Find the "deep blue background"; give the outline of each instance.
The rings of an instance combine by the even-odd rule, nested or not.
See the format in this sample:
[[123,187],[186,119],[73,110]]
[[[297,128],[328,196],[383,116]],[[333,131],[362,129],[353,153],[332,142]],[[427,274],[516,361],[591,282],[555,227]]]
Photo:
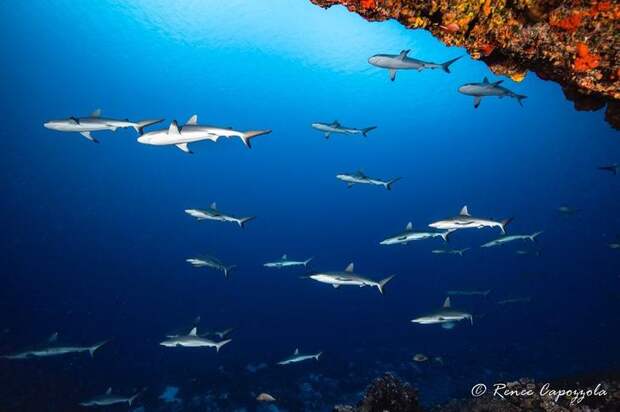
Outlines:
[[[269,372],[280,387],[261,387],[293,400],[297,389],[291,382],[313,372],[343,380],[348,366],[361,378],[357,391],[380,371],[405,364],[427,403],[467,394],[472,384],[530,376],[543,378],[618,368],[618,253],[606,247],[619,231],[619,179],[595,167],[620,160],[619,136],[604,122],[602,113],[575,112],[557,85],[530,75],[520,84],[504,81],[513,91],[529,95],[522,108],[512,99],[485,98],[477,111],[470,98],[456,93],[459,84],[494,77],[483,64],[466,57],[454,64],[451,75],[439,71],[399,72],[396,82],[366,62],[369,55],[411,48],[413,56],[438,63],[466,53],[461,49],[444,47],[426,32],[406,30],[395,22],[369,23],[339,7],[323,10],[304,1],[136,1],[130,6],[114,1],[46,1],[0,3],[0,81],[2,85],[0,164],[2,176],[0,206],[2,277],[0,292],[0,350],[4,353],[40,342],[56,330],[65,341],[87,343],[111,337],[115,340],[91,361],[85,357],[19,362],[0,361],[0,401],[3,408],[65,410],[112,385],[124,394],[144,385],[158,393],[167,383],[185,387],[192,379],[234,383],[240,400],[260,384],[238,377],[249,362],[276,362],[297,348],[325,353],[320,363]],[[45,120],[86,115],[100,106],[106,116],[135,119],[159,117],[183,122],[196,112],[201,122],[245,130],[271,128],[273,134],[256,138],[250,151],[237,140],[195,144],[192,157],[176,149],[138,145],[133,130],[94,133],[102,144],[94,145],[79,136],[43,129]],[[473,247],[464,258],[430,254],[442,242],[433,240],[402,247],[378,247],[378,241],[401,230],[410,219],[419,230],[432,221],[454,215],[466,203],[474,215],[502,218],[514,215],[511,233],[546,232],[540,237],[541,256],[516,256],[512,247],[484,250],[476,246],[498,236],[495,230],[456,232],[451,247]],[[285,253],[296,260],[313,256],[315,269],[340,270],[353,261],[358,272],[376,279],[397,273],[383,298],[374,290],[330,287],[297,278],[302,272],[266,270],[260,265]],[[199,314],[204,328],[236,327],[232,342],[217,355],[211,350],[170,351],[157,346],[165,333],[188,323]],[[440,306],[448,289],[493,289],[488,298],[453,298],[454,304],[476,313],[475,326],[462,324],[451,330],[410,324],[411,318]],[[182,212],[187,207],[205,207],[213,201],[232,214],[259,216],[243,230],[230,224],[197,223]],[[359,169],[376,178],[403,177],[390,192],[374,187],[346,188],[334,175]],[[379,126],[367,138],[338,136],[326,141],[309,123],[336,120],[353,127]],[[228,281],[219,273],[191,269],[183,259],[206,252],[240,267]],[[445,366],[407,367],[415,352],[444,357]],[[583,210],[578,215],[563,218],[554,210],[563,203]],[[532,303],[498,306],[497,300],[531,295]]]

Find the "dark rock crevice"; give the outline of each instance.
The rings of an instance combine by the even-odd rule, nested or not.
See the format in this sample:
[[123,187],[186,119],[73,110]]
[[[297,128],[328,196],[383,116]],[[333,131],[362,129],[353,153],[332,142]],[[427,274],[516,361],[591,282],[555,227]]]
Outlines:
[[422,28],[428,30],[446,45],[465,47],[472,58],[484,61],[493,73],[510,77],[515,81],[521,81],[529,70],[541,78],[559,83],[573,102],[577,110],[593,110],[607,106],[606,119],[615,129],[620,129],[620,33],[620,5],[617,1],[605,0],[574,0],[570,1],[550,0],[310,0],[315,4],[325,7],[341,4],[370,21],[397,20],[408,28]]

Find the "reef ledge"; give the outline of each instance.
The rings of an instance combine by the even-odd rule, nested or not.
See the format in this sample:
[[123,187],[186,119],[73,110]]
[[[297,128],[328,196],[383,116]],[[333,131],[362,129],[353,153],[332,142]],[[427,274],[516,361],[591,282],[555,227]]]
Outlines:
[[313,3],[325,8],[340,4],[370,21],[379,21],[395,19],[408,28],[420,28],[428,30],[447,46],[464,46],[473,58],[484,61],[493,73],[510,77],[515,81],[522,81],[528,71],[536,73],[540,78],[557,82],[561,85],[567,98],[573,102],[577,110],[598,110],[607,106],[605,118],[615,128],[620,130],[620,32],[617,28],[620,20],[620,5],[617,1],[605,0],[566,1],[558,0],[331,0],[309,0]]

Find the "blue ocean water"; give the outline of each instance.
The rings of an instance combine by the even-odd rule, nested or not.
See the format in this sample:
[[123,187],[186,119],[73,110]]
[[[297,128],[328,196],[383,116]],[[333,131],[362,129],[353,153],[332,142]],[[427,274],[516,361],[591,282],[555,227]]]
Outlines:
[[[0,353],[8,353],[42,342],[55,331],[63,341],[85,343],[114,339],[91,359],[86,355],[19,361],[0,359],[0,409],[68,411],[110,386],[126,395],[147,387],[139,403],[147,410],[169,410],[157,397],[169,386],[176,386],[186,407],[201,397],[213,398],[222,410],[256,410],[255,394],[267,392],[277,397],[279,410],[327,410],[337,402],[354,402],[372,379],[385,371],[394,371],[420,389],[422,401],[428,405],[468,395],[472,385],[529,376],[541,379],[618,370],[618,251],[607,247],[620,232],[618,178],[596,168],[620,160],[619,136],[603,120],[603,112],[576,112],[557,85],[530,74],[518,85],[504,78],[506,87],[528,96],[521,108],[514,99],[485,98],[478,109],[455,89],[464,83],[497,78],[462,49],[445,47],[426,32],[407,30],[395,22],[370,23],[340,7],[324,10],[305,1],[88,1],[56,0],[0,4],[3,96],[1,154],[2,286],[0,290]],[[198,143],[190,156],[175,148],[140,145],[133,130],[93,133],[102,142],[96,146],[78,135],[47,130],[41,124],[50,119],[87,115],[98,107],[110,118],[161,118],[183,122],[195,113],[201,122],[244,129],[273,129],[270,135],[257,137],[250,151],[237,139]],[[500,235],[496,228],[453,233],[449,248],[473,248],[462,257],[431,254],[445,245],[438,239],[385,247],[377,243],[411,222],[420,231],[433,221],[455,215],[465,203],[473,215],[514,219],[509,232],[517,234],[545,230],[537,244],[541,256],[514,254],[522,245],[483,249],[477,246]],[[354,261],[357,272],[375,279],[397,274],[382,297],[374,288],[334,288],[303,278],[304,269],[272,270],[261,265],[286,253],[296,260],[313,256],[313,270],[341,270]],[[188,327],[201,315],[200,329],[234,328],[232,342],[216,354],[212,349],[166,349],[158,344],[172,330]],[[453,304],[474,313],[474,326],[462,322],[452,329],[411,324],[410,319],[439,308],[450,289],[492,290],[487,298],[453,296]],[[463,55],[448,74],[441,71],[402,72],[390,83],[387,72],[367,64],[369,55],[398,52],[404,48],[420,59],[439,62]],[[258,216],[243,229],[231,224],[195,221],[183,212],[186,208],[204,208],[215,201],[224,212]],[[358,186],[348,189],[334,175],[361,169],[371,177],[403,177],[392,189]],[[355,127],[378,126],[368,137],[336,135],[327,140],[309,124],[336,121]],[[238,266],[229,279],[214,271],[193,269],[184,259],[207,253]],[[283,368],[273,365],[298,347],[306,352],[323,351],[321,360]],[[442,358],[443,362],[414,363],[415,353]],[[532,301],[498,306],[497,300],[529,297]],[[563,204],[580,210],[568,217],[556,211]]]

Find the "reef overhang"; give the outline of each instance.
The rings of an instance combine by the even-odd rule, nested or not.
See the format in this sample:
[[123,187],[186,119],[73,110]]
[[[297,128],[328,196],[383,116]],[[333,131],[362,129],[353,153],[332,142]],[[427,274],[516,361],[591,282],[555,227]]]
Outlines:
[[528,71],[536,73],[540,78],[557,82],[563,87],[566,98],[574,102],[576,110],[598,110],[607,106],[606,119],[615,129],[620,129],[620,5],[618,1],[604,0],[416,0],[309,0],[324,8],[339,4],[371,21],[395,19],[408,28],[420,28],[428,30],[446,45],[465,47],[472,58],[484,61],[493,73],[507,76],[516,81],[522,81]]

